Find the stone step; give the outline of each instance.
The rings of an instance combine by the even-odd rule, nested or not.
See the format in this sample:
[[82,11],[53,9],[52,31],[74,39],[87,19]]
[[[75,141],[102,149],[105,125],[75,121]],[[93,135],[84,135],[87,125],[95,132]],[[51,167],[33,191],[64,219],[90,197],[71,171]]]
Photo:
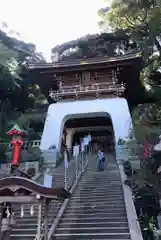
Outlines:
[[27,215],[24,215],[24,217],[19,216],[21,215],[16,215],[16,223],[18,221],[22,221],[27,220],[29,222],[33,220],[33,221],[37,221],[37,216],[36,215],[32,216],[28,214],[29,215],[25,214]]
[[68,209],[64,212],[67,214],[74,214],[76,215],[81,213],[88,214],[105,213],[106,211],[106,214],[112,214],[110,213],[114,214],[118,213],[120,214],[124,214],[125,210],[124,208],[120,209],[102,208],[96,208],[80,209],[70,209],[66,208]]
[[98,202],[94,204],[90,203],[91,202],[87,203],[81,203],[83,204],[77,203],[69,203],[68,208],[69,209],[73,210],[74,209],[83,209],[87,210],[85,209],[96,208],[94,209],[101,208],[108,208],[123,209],[121,208],[125,209],[124,203],[123,202],[119,204],[116,205],[112,203],[108,203],[105,201],[103,202]]
[[[86,179],[81,180],[83,181],[81,185],[82,186],[86,185],[87,188],[87,185],[86,184],[88,183],[94,186],[96,185],[104,188],[104,187],[119,186],[120,188],[121,184],[120,180],[116,182],[112,179],[104,179],[100,180],[102,179],[95,180],[94,178],[88,179],[84,178]],[[99,185],[101,181],[103,182],[101,183],[103,184]],[[80,187],[80,182],[78,186]]]
[[119,202],[123,200],[123,196],[90,196],[90,193],[89,196],[82,196],[78,195],[71,198],[71,199],[75,201],[92,202],[90,201],[94,202],[99,201],[97,202],[105,201],[106,199],[107,203],[109,201]]
[[[99,188],[103,190],[105,189],[109,189],[113,190],[122,189],[122,185],[118,184],[114,184],[107,180],[106,182],[100,185],[100,184],[99,182],[95,182],[93,185],[93,182],[86,182],[90,185],[86,185],[86,183],[84,183],[80,185],[80,182],[79,185],[77,186],[78,188],[79,189],[88,189],[92,187],[96,187],[94,186],[101,187]],[[112,187],[116,186],[115,187],[115,188]]]
[[89,222],[94,223],[94,222],[98,223],[103,221],[104,222],[108,221],[109,222],[116,222],[114,221],[118,222],[127,221],[127,217],[125,216],[111,216],[113,217],[107,216],[95,216],[93,219],[93,216],[89,216],[83,215],[82,216],[78,218],[77,216],[64,216],[61,218],[61,222],[68,222],[72,221],[79,222],[86,222],[84,223]]
[[[82,212],[88,213],[91,212],[100,212],[100,213],[106,210],[108,213],[113,212],[125,212],[125,208],[124,206],[118,207],[117,205],[117,207],[113,205],[112,207],[108,205],[104,205],[104,207],[100,206],[97,206],[96,204],[92,204],[94,205],[88,206],[82,207],[84,206],[79,207],[79,205],[75,207],[75,206],[72,205],[68,206],[69,207],[65,210],[68,212],[70,212],[76,214]],[[52,209],[53,211],[54,213],[54,209]]]
[[92,222],[87,221],[85,222],[84,220],[80,220],[74,221],[76,220],[72,220],[68,221],[70,220],[65,221],[65,218],[62,222],[61,220],[59,226],[61,228],[65,227],[64,226],[68,228],[69,227],[75,227],[79,226],[80,228],[91,227],[99,227],[97,226],[104,227],[124,227],[128,228],[128,224],[127,221],[122,222],[120,221],[115,221],[111,222],[106,220],[104,222],[101,218],[100,221],[101,222],[96,221],[96,220]]
[[[98,182],[89,183],[91,182],[87,181],[83,183],[82,183],[81,187],[82,189],[87,188],[88,189],[87,185],[88,187],[90,185],[91,188],[95,188],[93,187],[98,188],[101,186],[103,188],[109,189],[112,188],[113,189],[117,186],[121,187],[121,185],[117,183],[113,184],[115,183],[109,184],[107,180],[105,184],[103,182],[103,184],[97,181]],[[78,185],[78,190],[80,187],[80,185]]]
[[90,233],[88,234],[93,233],[97,234],[100,233],[128,233],[128,228],[126,227],[104,227],[106,226],[102,227],[101,226],[93,227],[87,227],[81,228],[80,226],[76,227],[73,227],[72,225],[68,228],[66,227],[62,228],[58,227],[56,231],[56,234],[74,233],[78,234],[78,233],[82,234],[80,233]]
[[113,171],[109,172],[111,171],[106,171],[102,172],[94,171],[95,172],[86,171],[86,173],[84,173],[84,178],[82,179],[83,181],[84,182],[88,180],[90,181],[92,178],[96,181],[100,181],[101,180],[104,184],[104,181],[108,181],[113,180],[115,182],[119,183],[120,181],[119,182],[120,178],[120,173],[117,173]]
[[38,220],[37,221],[37,217],[30,219],[24,218],[20,219],[22,218],[17,219],[19,218],[16,218],[16,224],[22,224],[23,226],[23,224],[27,226],[26,224],[28,223],[33,224],[37,224]]
[[72,197],[71,200],[73,204],[80,204],[78,203],[83,204],[85,203],[90,204],[88,203],[94,204],[106,201],[107,205],[108,204],[112,203],[117,205],[121,203],[124,203],[123,197],[122,199],[112,198],[101,198],[103,199],[97,198],[98,199],[94,198],[90,199],[91,198],[84,198],[80,197],[82,198],[79,197],[75,199],[76,198]]
[[[101,192],[107,191],[112,192],[117,192],[122,191],[122,186],[119,186],[114,188],[113,186],[109,187],[110,186],[106,186],[104,187],[100,187],[99,190]],[[93,191],[98,191],[96,190],[95,190],[95,186],[94,184],[93,188],[90,186],[91,187],[87,186],[82,187],[81,185],[81,187],[77,187],[77,191],[82,191],[87,192],[92,190],[90,189],[93,189]]]
[[74,194],[75,199],[77,197],[89,198],[89,196],[92,198],[96,198],[94,197],[99,198],[97,197],[103,198],[101,197],[105,198],[103,197],[108,198],[120,198],[118,199],[122,198],[122,193],[120,192],[121,193],[116,193],[110,194],[109,192],[99,193],[99,191],[95,193],[91,192],[86,193],[80,192],[79,191]]
[[13,234],[12,232],[11,237],[11,239],[16,240],[29,240],[34,239],[36,235],[34,234]]
[[26,227],[30,229],[35,229],[33,230],[37,229],[37,224],[38,226],[37,221],[35,222],[30,222],[30,221],[26,223],[24,222],[18,222],[18,224],[16,226],[17,229],[21,228],[22,229],[26,228]]
[[52,238],[52,240],[80,240],[78,239],[87,240],[99,239],[114,240],[124,240],[131,239],[129,234],[127,233],[117,233],[119,234],[111,233],[89,233],[91,234],[87,233],[83,233],[79,234],[81,233],[75,234],[77,233],[70,234],[72,233],[68,233],[64,234],[55,234]]
[[119,217],[126,216],[126,213],[124,212],[125,213],[115,212],[116,213],[112,212],[110,213],[105,211],[103,212],[88,213],[84,212],[77,213],[73,212],[74,213],[70,212],[67,211],[67,214],[65,211],[64,218],[68,218],[72,216],[74,217],[74,216],[79,218],[92,217],[90,218],[94,217],[92,218],[101,217],[110,217],[108,218],[115,217]]
[[115,180],[113,181],[118,181],[120,176],[120,174],[119,170],[115,170],[111,171],[110,170],[102,171],[94,171],[86,170],[85,174],[84,172],[84,177],[87,178],[91,179],[89,178],[94,177],[96,179],[98,179],[98,176],[100,176],[100,179],[106,179],[110,177],[113,179]]
[[98,184],[98,187],[96,184],[92,184],[88,183],[87,184],[80,186],[82,187],[78,186],[77,185],[77,190],[80,191],[88,192],[89,191],[96,191],[96,189],[101,192],[108,191],[112,193],[113,192],[118,192],[122,191],[122,186],[117,187],[117,189],[113,184],[112,186],[108,186],[108,182],[107,185],[103,186],[99,188],[100,184]]
[[27,228],[22,228],[16,227],[18,228],[12,229],[12,234],[20,235],[27,234],[35,235],[36,236],[37,231],[36,227],[34,230],[34,228],[30,228],[26,227]]
[[[117,192],[122,192],[122,186],[121,186],[118,188],[115,187],[115,185],[113,185],[110,187],[107,186],[108,184],[104,186],[101,187],[103,188],[99,188],[99,187],[101,183],[98,184],[98,187],[96,184],[92,185],[89,183],[85,183],[87,184],[80,186],[82,187],[77,186],[77,191],[84,191],[85,193],[89,191],[97,191],[95,190],[102,192],[106,191],[105,192],[109,191],[110,193]],[[88,184],[88,188],[87,186]]]

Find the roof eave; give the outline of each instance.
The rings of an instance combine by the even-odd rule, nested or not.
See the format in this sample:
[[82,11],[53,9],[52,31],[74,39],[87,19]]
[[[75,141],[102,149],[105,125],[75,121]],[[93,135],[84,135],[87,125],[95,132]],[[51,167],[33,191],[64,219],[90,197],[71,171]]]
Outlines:
[[46,70],[53,69],[53,71],[57,69],[57,70],[60,69],[60,70],[66,68],[86,67],[93,65],[109,64],[110,65],[115,63],[120,64],[120,63],[123,64],[125,63],[129,60],[141,59],[142,58],[140,53],[138,53],[136,54],[126,55],[117,57],[109,58],[105,57],[101,58],[83,59],[80,59],[72,61],[62,61],[54,63],[38,64],[28,64],[28,69],[32,71],[33,70]]

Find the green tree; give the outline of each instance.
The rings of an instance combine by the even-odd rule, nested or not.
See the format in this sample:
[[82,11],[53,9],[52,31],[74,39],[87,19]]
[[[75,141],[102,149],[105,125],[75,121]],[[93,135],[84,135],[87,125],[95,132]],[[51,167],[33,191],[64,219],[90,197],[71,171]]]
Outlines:
[[[16,122],[18,118],[21,121],[23,113],[25,119],[25,113],[34,111],[40,109],[43,104],[43,107],[46,100],[44,96],[41,92],[39,86],[36,88],[34,82],[32,82],[28,75],[27,69],[25,68],[25,64],[31,61],[34,62],[43,62],[45,61],[41,53],[37,53],[36,49],[34,44],[29,44],[12,37],[7,33],[8,26],[5,25],[5,29],[0,29],[0,138],[4,136],[8,125],[11,121]],[[26,122],[30,122],[27,120],[28,116],[26,116]],[[31,115],[29,119],[32,119]]]
[[71,60],[73,59],[82,58],[103,57],[105,56],[110,57],[121,55],[129,50],[131,50],[135,48],[135,44],[130,42],[129,36],[123,31],[119,30],[113,33],[104,33],[100,34],[88,35],[72,41],[63,44],[55,47],[52,50],[52,52],[53,56],[57,56],[59,58],[55,60],[62,60],[67,59]]
[[161,74],[159,74],[160,67],[161,63],[161,1],[159,0],[113,0],[111,4],[105,9],[101,9],[99,12],[101,19],[100,23],[106,25],[109,30],[115,31],[119,29],[124,30],[130,36],[131,40],[137,43],[138,50],[140,51],[143,56],[144,66],[144,70],[142,74],[144,82],[150,84],[154,84],[150,80],[154,79],[154,75],[155,77],[157,72],[161,79]]
[[140,79],[143,83],[147,90],[146,95],[146,99],[148,99],[149,104],[144,104],[140,105],[133,111],[132,115],[134,126],[135,133],[137,140],[141,143],[149,142],[152,135],[160,134],[159,130],[160,126],[159,122],[161,109],[161,68],[160,70],[161,62],[161,0],[114,0],[110,2],[112,3],[107,2],[107,8],[100,9],[99,13],[100,19],[100,26],[103,26],[104,29],[113,32],[115,32],[119,30],[124,32],[128,35],[130,40],[134,43],[136,43],[137,52],[142,55],[143,59],[142,70],[140,75]]

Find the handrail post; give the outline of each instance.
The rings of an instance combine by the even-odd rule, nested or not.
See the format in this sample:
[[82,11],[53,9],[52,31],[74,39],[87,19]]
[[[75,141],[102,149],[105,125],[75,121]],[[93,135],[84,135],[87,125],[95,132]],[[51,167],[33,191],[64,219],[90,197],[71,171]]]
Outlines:
[[48,240],[48,220],[49,206],[49,201],[45,200],[45,204],[44,209],[45,207],[44,212],[44,240]]
[[38,221],[37,234],[37,240],[41,240],[41,224],[42,210],[42,203],[43,202],[39,201],[38,208]]

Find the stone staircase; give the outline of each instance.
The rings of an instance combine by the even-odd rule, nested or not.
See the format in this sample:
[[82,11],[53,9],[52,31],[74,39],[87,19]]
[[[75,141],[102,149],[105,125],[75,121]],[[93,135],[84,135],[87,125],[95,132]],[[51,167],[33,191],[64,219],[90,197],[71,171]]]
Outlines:
[[[11,239],[14,240],[30,240],[35,238],[37,231],[37,226],[38,218],[37,220],[38,212],[38,208],[35,204],[34,209],[34,214],[32,217],[30,214],[30,209],[32,204],[23,204],[24,210],[24,217],[20,217],[21,209],[22,204],[12,204],[12,207],[15,214],[16,224],[17,225],[13,227],[11,235]],[[53,177],[53,187],[64,187],[64,162],[62,162],[58,167],[53,169],[49,172]],[[72,160],[69,162],[69,166],[67,170],[67,184],[69,190],[72,184],[75,179],[75,162],[76,161]],[[49,214],[49,229],[50,229],[52,222],[61,206],[62,202],[58,201],[52,201],[52,204],[50,205]],[[43,175],[42,173],[39,180],[40,184],[44,183],[43,182]],[[44,229],[42,225],[42,235]],[[44,210],[45,209],[42,209],[42,215]],[[43,220],[42,223],[43,225]]]
[[112,156],[108,157],[105,164],[105,171],[97,172],[97,160],[95,155],[89,161],[88,168],[78,185],[59,223],[55,233],[52,237],[52,240],[64,240],[68,239],[73,240],[81,239],[86,240],[93,239],[97,240],[101,239],[112,240],[124,240],[131,239],[129,229],[126,213],[124,202],[123,192],[121,180],[119,170]]

